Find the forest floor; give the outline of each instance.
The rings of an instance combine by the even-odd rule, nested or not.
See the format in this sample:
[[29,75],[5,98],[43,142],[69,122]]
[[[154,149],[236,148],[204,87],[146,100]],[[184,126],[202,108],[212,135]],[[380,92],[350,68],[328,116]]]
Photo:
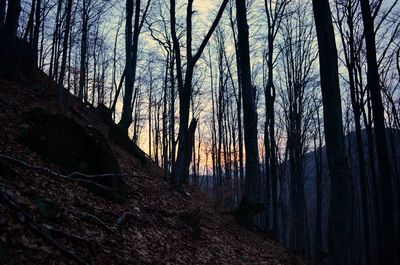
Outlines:
[[[251,231],[239,226],[231,216],[222,214],[214,209],[214,202],[205,195],[193,188],[186,186],[187,194],[182,193],[161,180],[163,175],[162,170],[149,160],[143,162],[143,157],[137,157],[109,139],[109,127],[95,108],[81,104],[74,97],[69,97],[69,109],[63,109],[58,106],[56,85],[43,74],[38,71],[32,81],[18,82],[0,77],[0,264],[301,264],[298,259],[282,246],[270,240],[260,231]],[[36,108],[41,108],[51,112],[67,116],[83,126],[97,128],[104,136],[120,166],[122,179],[128,192],[127,200],[119,203],[94,194],[76,178],[67,178],[55,164],[48,162],[29,148],[22,139],[28,125],[25,117],[26,113]]]

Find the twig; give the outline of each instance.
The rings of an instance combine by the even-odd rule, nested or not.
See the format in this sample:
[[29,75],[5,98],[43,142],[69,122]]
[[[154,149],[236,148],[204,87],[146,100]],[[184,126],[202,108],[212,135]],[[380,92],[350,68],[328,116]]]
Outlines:
[[118,237],[124,240],[133,244],[135,243],[131,240],[119,234],[114,230],[107,224],[99,218],[96,216],[86,212],[80,211],[75,211],[67,208],[63,208],[67,211],[71,213],[76,215],[80,215],[83,218],[90,218],[94,220],[105,228],[106,228],[106,230]]
[[104,186],[100,184],[99,183],[84,179],[72,179],[78,182],[84,183],[88,183],[95,186],[100,188],[106,191],[110,192],[115,196],[123,200],[126,200],[127,198],[119,194],[112,189]]

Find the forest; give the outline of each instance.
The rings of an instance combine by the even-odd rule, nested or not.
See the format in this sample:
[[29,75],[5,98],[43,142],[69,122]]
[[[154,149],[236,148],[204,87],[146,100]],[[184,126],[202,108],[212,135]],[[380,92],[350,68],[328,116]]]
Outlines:
[[[48,111],[55,109],[67,117],[76,116],[84,125],[87,111],[100,113],[113,132],[124,140],[122,144],[136,158],[152,168],[147,174],[159,176],[159,180],[185,196],[201,192],[217,214],[231,216],[239,226],[276,242],[308,264],[347,264],[386,265],[399,264],[400,259],[400,4],[398,0],[66,0],[0,0],[0,91],[14,81],[35,91],[25,93],[26,100],[15,96],[22,109],[30,97],[37,97],[37,105]],[[69,172],[71,165],[61,161],[60,172],[49,175],[91,180],[86,174],[107,178],[114,168],[123,175],[126,158],[116,155],[117,165],[109,170],[114,158],[104,153],[105,162],[99,159],[105,149],[115,153],[113,142],[112,148],[88,144],[74,163],[81,167]],[[2,129],[0,137],[0,177],[3,162],[29,168],[18,154],[4,147],[13,133],[7,131],[7,124],[15,115],[0,104]],[[46,143],[34,144],[32,136],[25,144],[34,151],[57,146],[51,139],[56,134],[65,147],[78,129],[70,130],[66,119],[58,125],[65,131],[43,126]],[[30,124],[53,119],[46,112],[30,114],[25,123]],[[90,170],[81,166],[91,156],[95,165],[104,164],[103,171]],[[7,183],[0,178],[1,203],[7,201]],[[4,93],[4,106],[13,102],[11,94]],[[265,260],[239,263],[244,264],[276,264]],[[213,260],[206,264],[237,264]],[[76,262],[80,260],[73,252],[66,252]],[[50,161],[54,165],[57,151],[52,152]],[[161,261],[147,264],[179,264]],[[22,134],[29,129],[17,124]],[[3,248],[0,244],[0,263],[5,262],[2,258]],[[204,264],[191,260],[181,264]],[[53,87],[45,92],[40,87]],[[125,261],[116,264],[137,264]],[[48,105],[52,99],[56,106]]]

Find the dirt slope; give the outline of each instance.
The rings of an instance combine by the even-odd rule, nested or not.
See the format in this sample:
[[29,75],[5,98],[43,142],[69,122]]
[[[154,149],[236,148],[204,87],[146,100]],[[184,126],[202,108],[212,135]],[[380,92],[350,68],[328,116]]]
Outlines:
[[[34,81],[23,84],[0,78],[0,264],[295,264],[294,260],[284,248],[258,234],[246,230],[237,225],[232,217],[219,214],[213,208],[213,203],[202,194],[189,188],[190,196],[185,196],[160,180],[163,172],[136,150],[132,152],[125,147],[117,144],[110,140],[110,129],[94,108],[83,106],[70,96],[70,106],[67,111],[58,108],[54,84],[44,75],[36,72]],[[62,169],[47,161],[27,147],[22,139],[27,127],[26,113],[38,107],[66,116],[83,126],[97,128],[104,136],[119,164],[122,178],[128,192],[128,199],[122,202],[111,201],[90,191],[78,178],[68,178],[60,173]]]

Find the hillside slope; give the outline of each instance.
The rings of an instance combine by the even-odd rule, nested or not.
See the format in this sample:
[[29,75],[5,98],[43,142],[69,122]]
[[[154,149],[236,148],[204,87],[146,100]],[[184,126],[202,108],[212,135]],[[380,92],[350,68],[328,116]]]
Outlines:
[[[37,72],[34,79],[24,84],[0,78],[0,264],[294,264],[294,259],[283,247],[265,238],[262,233],[251,232],[237,225],[231,216],[224,216],[213,210],[213,203],[203,194],[189,188],[190,195],[186,196],[162,181],[162,171],[145,156],[137,147],[122,144],[112,139],[112,130],[96,109],[82,104],[70,96],[68,110],[63,110],[58,106],[55,86],[44,74]],[[66,131],[69,123],[88,134],[83,142]],[[101,180],[82,174],[71,174],[75,168],[86,170],[86,174],[102,173]],[[75,145],[85,146],[88,141],[100,151],[80,150]],[[104,161],[112,165],[107,168],[89,168],[90,160],[95,167]],[[113,178],[118,179],[118,188],[108,186]],[[45,117],[58,117],[58,122],[52,125]],[[115,192],[120,200],[107,196]],[[64,156],[58,156],[60,149],[65,150]],[[57,139],[67,139],[71,142],[57,142]],[[64,160],[71,164],[69,169],[63,162]],[[81,159],[89,161],[85,164],[76,160]],[[36,127],[34,116],[41,127]],[[101,135],[95,139],[97,130]],[[118,164],[110,163],[115,158]],[[111,167],[115,172],[106,172]],[[45,157],[45,151],[51,156]]]

